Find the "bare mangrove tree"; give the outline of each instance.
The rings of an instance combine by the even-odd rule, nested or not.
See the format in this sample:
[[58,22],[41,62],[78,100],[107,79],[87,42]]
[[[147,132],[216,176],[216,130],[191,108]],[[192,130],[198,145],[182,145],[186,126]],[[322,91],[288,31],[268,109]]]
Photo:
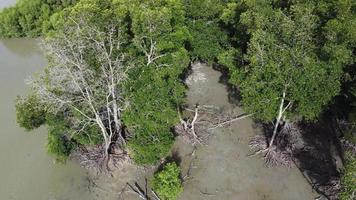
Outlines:
[[53,37],[50,37],[43,41],[43,49],[48,57],[50,62],[44,73],[40,74],[31,81],[32,86],[43,103],[50,105],[48,110],[55,114],[59,112],[66,112],[71,111],[73,114],[70,122],[75,131],[73,134],[85,134],[86,127],[93,126],[97,127],[101,135],[103,146],[103,153],[107,159],[112,145],[115,144],[122,147],[126,143],[121,118],[121,114],[128,103],[123,97],[122,86],[127,79],[127,74],[130,67],[128,56],[123,52],[124,36],[124,31],[117,24],[113,23],[103,27],[91,23],[84,17],[77,19],[68,19],[69,21],[60,33],[56,33]]

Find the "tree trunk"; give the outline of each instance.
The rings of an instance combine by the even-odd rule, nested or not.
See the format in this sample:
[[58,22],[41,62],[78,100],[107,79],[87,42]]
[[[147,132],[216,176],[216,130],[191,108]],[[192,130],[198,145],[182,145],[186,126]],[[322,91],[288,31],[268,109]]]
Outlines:
[[117,104],[115,98],[113,104],[114,120],[116,132],[118,135],[120,139],[120,142],[125,145],[126,145],[125,139],[124,138],[122,134],[122,126],[121,122],[119,118],[119,113]]
[[283,116],[284,111],[285,111],[287,107],[288,109],[288,106],[284,108],[285,97],[286,95],[286,90],[284,90],[283,94],[279,108],[278,116],[277,116],[274,128],[272,137],[268,146],[269,149],[273,144],[274,141],[277,134],[279,125]]

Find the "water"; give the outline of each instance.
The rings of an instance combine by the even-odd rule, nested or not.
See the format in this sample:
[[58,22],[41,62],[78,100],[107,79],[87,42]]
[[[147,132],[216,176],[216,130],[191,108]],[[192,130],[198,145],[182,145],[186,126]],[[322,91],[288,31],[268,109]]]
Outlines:
[[0,200],[41,200],[90,199],[90,195],[87,191],[87,183],[85,171],[74,164],[69,162],[65,165],[54,163],[53,158],[47,155],[45,147],[46,141],[46,130],[44,127],[28,133],[17,126],[14,104],[17,95],[26,93],[25,79],[35,72],[41,69],[46,65],[46,61],[39,49],[35,40],[31,39],[13,39],[0,41],[0,128],[1,126],[0,136]]

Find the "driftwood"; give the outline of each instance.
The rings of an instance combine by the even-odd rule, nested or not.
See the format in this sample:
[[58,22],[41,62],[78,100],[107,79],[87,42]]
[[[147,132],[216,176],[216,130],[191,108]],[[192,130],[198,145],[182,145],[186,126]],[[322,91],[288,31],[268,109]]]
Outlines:
[[[133,185],[129,183],[127,183],[127,185],[130,189],[130,191],[137,195],[140,199],[145,200],[161,200],[157,194],[154,190],[148,188],[148,182],[146,178],[145,181],[145,187],[143,190],[142,188],[136,181]],[[151,192],[152,196],[149,195],[149,189]],[[124,189],[125,191],[125,188]]]
[[227,125],[239,120],[241,120],[249,117],[253,115],[254,114],[243,114],[241,115],[236,117],[232,119],[225,121],[224,122],[213,125],[214,126],[208,129],[210,130],[215,129],[220,127],[224,127],[222,126]]
[[178,115],[181,122],[175,126],[175,132],[182,136],[187,141],[193,143],[193,145],[198,144],[202,144],[205,140],[211,133],[210,131],[214,129],[228,125],[239,120],[244,119],[253,115],[254,114],[244,114],[237,116],[232,117],[228,114],[224,113],[218,108],[214,106],[208,105],[196,105],[194,109],[185,108],[185,110],[191,113],[190,117],[184,118],[182,116],[181,111],[178,107]]
[[189,179],[190,177],[191,179],[191,172],[193,168],[193,162],[196,158],[195,154],[196,150],[196,146],[194,146],[192,153],[190,155],[192,158],[189,164],[189,166],[186,174],[183,178],[183,182],[187,182],[185,181]]

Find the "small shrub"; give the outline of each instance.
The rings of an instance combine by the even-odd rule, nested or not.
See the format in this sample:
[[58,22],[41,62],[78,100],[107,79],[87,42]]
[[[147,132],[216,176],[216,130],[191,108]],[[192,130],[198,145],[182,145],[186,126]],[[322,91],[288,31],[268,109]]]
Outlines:
[[158,195],[162,200],[173,200],[177,199],[178,195],[183,191],[182,183],[180,179],[180,167],[178,166],[174,163],[168,163],[164,168],[164,169],[156,174],[155,175],[153,181],[153,189]]
[[70,130],[69,123],[64,120],[63,116],[59,115],[50,115],[50,114],[46,116],[46,122],[48,129],[48,134],[47,149],[48,153],[55,157],[57,161],[61,162],[65,162],[70,154],[73,148],[74,148],[74,144],[73,143],[69,137],[68,134]]
[[18,124],[22,127],[29,131],[39,127],[45,123],[46,121],[46,112],[43,105],[41,104],[36,96],[32,95],[31,95],[25,98],[17,97],[15,108],[16,106],[16,115]]

